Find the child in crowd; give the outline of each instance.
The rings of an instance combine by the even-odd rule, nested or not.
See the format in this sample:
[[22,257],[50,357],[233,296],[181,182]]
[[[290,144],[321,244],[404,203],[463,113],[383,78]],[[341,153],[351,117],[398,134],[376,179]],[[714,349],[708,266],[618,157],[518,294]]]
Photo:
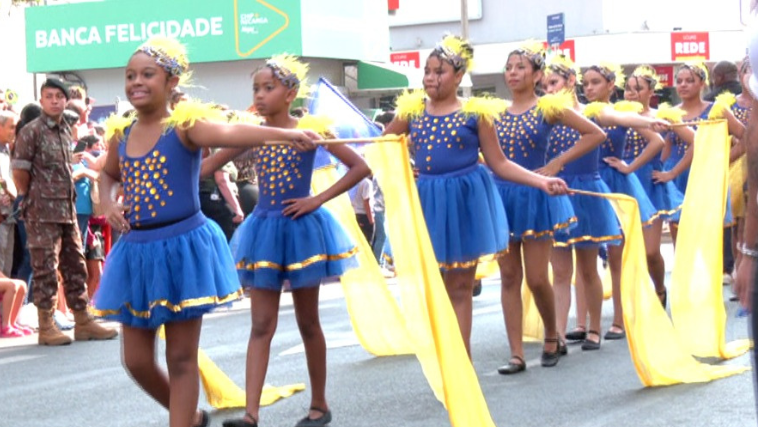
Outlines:
[[[326,343],[320,324],[318,306],[320,283],[323,278],[340,275],[355,263],[356,247],[333,216],[320,205],[350,189],[369,174],[370,170],[361,156],[346,145],[329,145],[327,150],[348,168],[346,174],[327,190],[315,196],[309,196],[315,152],[297,153],[287,146],[273,145],[257,149],[255,158],[260,187],[258,206],[238,229],[232,242],[234,256],[242,285],[250,290],[252,325],[247,357],[246,394],[247,398],[246,413],[243,419],[224,421],[224,427],[253,427],[258,425],[261,396],[269,360],[271,341],[276,330],[281,292],[286,281],[291,287],[297,322],[304,344],[312,392],[309,414],[297,423],[296,427],[325,426],[333,419],[325,397],[326,375]],[[288,55],[280,55],[272,58],[254,74],[253,89],[255,108],[267,127],[287,129],[310,127],[325,135],[330,134],[326,119],[305,114],[299,119],[290,114],[290,105],[299,96],[304,96],[307,65]]]
[[[217,145],[235,147],[260,145],[265,140],[298,140],[295,147],[312,149],[310,140],[317,137],[314,133],[299,130],[267,128],[245,124],[227,124],[219,110],[197,102],[181,102],[173,112],[168,108],[173,90],[189,75],[187,56],[183,45],[173,39],[152,38],[138,48],[129,60],[125,72],[125,93],[136,111],[132,118],[115,118],[109,123],[108,154],[101,172],[100,193],[107,220],[114,229],[124,234],[109,254],[99,290],[95,296],[95,314],[123,324],[123,363],[130,375],[151,397],[169,410],[169,426],[174,427],[209,426],[209,418],[206,412],[197,410],[199,388],[198,347],[203,314],[218,306],[239,298],[241,292],[225,237],[217,225],[207,220],[200,212],[198,190],[201,148]],[[160,368],[155,359],[155,342],[157,331],[160,325],[165,325],[167,373]],[[123,183],[124,205],[112,201],[118,182]]]

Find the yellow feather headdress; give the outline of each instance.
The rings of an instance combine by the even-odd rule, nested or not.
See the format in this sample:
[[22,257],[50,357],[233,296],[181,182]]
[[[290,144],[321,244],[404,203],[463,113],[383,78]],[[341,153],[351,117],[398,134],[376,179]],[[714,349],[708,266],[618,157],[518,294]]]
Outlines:
[[547,62],[546,75],[557,74],[568,80],[571,75],[575,76],[577,84],[581,83],[581,74],[579,69],[572,60],[564,55],[553,55]]
[[704,62],[699,61],[697,62],[686,62],[678,68],[677,73],[682,70],[685,69],[689,70],[698,76],[701,80],[703,82],[707,84],[709,81],[709,72],[707,67]]
[[640,65],[633,71],[630,77],[641,78],[648,82],[651,89],[656,90],[660,90],[664,88],[661,83],[658,75],[654,68],[648,65]]
[[473,67],[473,48],[468,41],[458,36],[447,34],[437,45],[431,55],[435,55],[450,63],[456,71],[463,70],[465,73],[471,71]]
[[511,54],[516,54],[524,56],[533,64],[535,69],[540,70],[544,69],[545,65],[546,52],[545,45],[541,42],[533,39],[529,39],[522,43],[518,49],[514,50]]
[[297,89],[297,98],[303,98],[308,96],[309,88],[306,83],[307,74],[309,70],[309,65],[300,61],[296,56],[284,53],[284,54],[275,55],[266,61],[266,67],[270,68],[275,76],[282,84],[290,89]]
[[602,62],[587,69],[592,70],[597,72],[601,74],[607,81],[614,81],[615,86],[618,88],[623,89],[625,84],[625,77],[623,73],[623,70],[620,65],[606,62]]
[[182,43],[175,39],[163,36],[153,36],[137,48],[136,52],[144,53],[151,57],[156,61],[157,65],[164,69],[170,76],[176,76],[180,78],[179,86],[188,86],[191,76],[189,69],[189,63],[186,48]]

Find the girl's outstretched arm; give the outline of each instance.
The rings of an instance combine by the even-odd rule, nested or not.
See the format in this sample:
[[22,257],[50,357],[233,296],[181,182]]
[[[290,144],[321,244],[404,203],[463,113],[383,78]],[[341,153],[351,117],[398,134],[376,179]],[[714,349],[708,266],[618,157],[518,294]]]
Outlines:
[[244,123],[236,123],[232,124],[212,121],[198,120],[195,124],[179,134],[192,148],[205,147],[223,147],[236,148],[251,147],[263,145],[267,141],[298,141],[310,144],[314,141],[322,139],[317,133],[309,130],[287,129],[261,126]]
[[292,199],[286,200],[282,203],[289,205],[282,211],[285,216],[292,216],[293,220],[314,210],[333,198],[347,191],[354,186],[364,178],[370,175],[371,171],[363,158],[349,146],[345,145],[330,145],[327,150],[349,168],[348,172],[343,176],[333,185],[321,193],[316,195],[298,199]]

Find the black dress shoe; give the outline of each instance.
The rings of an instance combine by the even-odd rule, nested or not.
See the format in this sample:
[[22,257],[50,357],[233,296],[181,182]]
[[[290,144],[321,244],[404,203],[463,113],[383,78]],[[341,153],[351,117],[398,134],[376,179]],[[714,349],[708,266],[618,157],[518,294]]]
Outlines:
[[476,280],[473,289],[473,296],[475,297],[480,295],[482,291],[482,284],[481,280]]
[[515,363],[510,361],[505,365],[498,368],[498,373],[502,375],[509,375],[518,373],[522,372],[526,370],[526,364],[523,358],[515,355],[510,358],[519,361]]
[[587,336],[591,334],[597,336],[598,340],[597,342],[586,339],[583,342],[581,348],[585,351],[599,350],[601,346],[600,341],[600,336],[598,332],[591,330],[587,332]]
[[587,336],[586,330],[582,327],[577,327],[576,329],[572,331],[565,334],[565,338],[570,341],[582,341],[586,339],[586,334]]

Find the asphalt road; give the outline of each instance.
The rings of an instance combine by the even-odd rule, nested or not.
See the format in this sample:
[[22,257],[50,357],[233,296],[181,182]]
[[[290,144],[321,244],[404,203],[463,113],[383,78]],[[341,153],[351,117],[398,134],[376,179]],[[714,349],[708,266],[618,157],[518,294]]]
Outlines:
[[[492,416],[498,426],[756,426],[752,372],[706,384],[643,388],[634,371],[625,341],[604,342],[599,352],[582,352],[578,346],[569,346],[570,353],[553,369],[539,367],[540,344],[526,345],[527,372],[506,378],[495,371],[507,358],[508,352],[500,305],[499,281],[486,280],[482,295],[474,299],[475,320],[472,341],[474,365]],[[52,425],[57,427],[92,426],[166,426],[168,413],[152,401],[132,382],[120,365],[120,341],[78,343],[62,348],[37,347],[35,336],[19,339],[0,339],[0,426],[17,427]],[[323,286],[321,312],[329,348],[328,396],[334,416],[331,426],[370,427],[384,426],[435,427],[450,425],[447,414],[431,393],[414,356],[375,358],[361,348],[352,331],[339,286]],[[228,310],[205,317],[200,347],[238,384],[244,385],[244,361],[250,322],[246,301]],[[289,297],[284,296],[280,316],[279,329],[273,343],[268,382],[274,385],[308,382],[304,356]],[[291,426],[308,411],[309,395],[307,389],[263,409],[261,426]],[[747,317],[737,318],[737,304],[727,301],[728,322],[727,339],[747,338]],[[212,426],[220,426],[224,418],[241,416],[242,410],[212,412]],[[750,365],[748,355],[723,363]],[[604,313],[611,314],[610,301],[605,302]],[[610,325],[611,317],[604,317],[604,329]],[[210,410],[202,395],[201,406]],[[725,299],[731,294],[725,286]]]

